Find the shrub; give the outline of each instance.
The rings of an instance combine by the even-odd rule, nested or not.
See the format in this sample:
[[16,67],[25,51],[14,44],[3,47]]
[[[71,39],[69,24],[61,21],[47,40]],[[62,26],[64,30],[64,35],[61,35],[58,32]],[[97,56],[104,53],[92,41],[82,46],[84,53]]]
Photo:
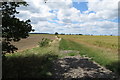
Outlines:
[[43,41],[39,42],[39,46],[41,47],[45,47],[49,46],[49,43],[51,40],[47,38],[42,38],[42,40]]

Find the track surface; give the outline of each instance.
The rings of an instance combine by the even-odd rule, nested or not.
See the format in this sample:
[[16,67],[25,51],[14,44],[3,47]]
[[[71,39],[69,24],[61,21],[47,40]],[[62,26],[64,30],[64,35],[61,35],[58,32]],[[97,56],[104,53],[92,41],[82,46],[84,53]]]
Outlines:
[[85,57],[81,57],[80,55],[77,56],[67,56],[63,58],[55,60],[54,62],[53,60],[53,78],[59,78],[57,79],[61,78],[60,79],[72,80],[72,78],[78,79],[81,78],[84,80],[85,78],[85,80],[89,80],[89,78],[107,78],[104,80],[108,80],[109,77],[109,80],[114,79],[112,78],[117,78],[117,75],[116,75],[111,71],[107,69],[106,68],[101,66],[95,62],[90,60],[90,59]]

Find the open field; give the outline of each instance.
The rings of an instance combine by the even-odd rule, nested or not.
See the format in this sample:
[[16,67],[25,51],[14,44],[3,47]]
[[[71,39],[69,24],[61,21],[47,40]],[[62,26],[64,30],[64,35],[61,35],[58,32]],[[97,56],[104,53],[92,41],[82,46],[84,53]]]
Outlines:
[[84,55],[93,58],[91,59],[106,67],[112,70],[117,72],[118,68],[117,70],[118,66],[118,47],[117,47],[118,45],[117,36],[88,36],[72,35],[61,35],[58,37],[62,37],[63,38],[60,43],[60,49],[67,50],[76,50],[80,51],[80,55]]
[[115,51],[119,50],[118,49],[118,36],[96,36],[82,35],[83,36],[79,35],[61,35],[59,36],[65,39],[68,39],[72,41],[79,42],[77,43],[82,43],[87,45],[94,46],[101,48],[110,50]]
[[30,36],[28,38],[20,40],[19,42],[12,42],[12,44],[16,46],[18,49],[18,51],[22,51],[28,49],[34,48],[34,47],[38,46],[38,42],[39,42],[43,39],[41,38],[45,38],[52,39],[52,40],[56,38],[55,37],[54,35],[46,34],[30,34]]
[[[92,44],[95,41],[102,39],[101,42],[102,44],[102,41],[107,42],[107,40],[112,39],[113,42],[110,42],[113,44],[118,42],[115,42],[117,37],[111,36],[110,37],[112,38],[107,39],[108,36],[105,37],[105,38],[93,36],[89,36],[69,35],[59,35],[60,38],[54,35],[42,34],[31,34],[29,38],[21,40],[21,41],[17,43],[13,43],[17,46],[18,46],[21,51],[16,52],[12,54],[6,54],[3,59],[3,78],[49,78],[53,77],[54,79],[56,76],[55,77],[56,73],[58,78],[59,77],[62,75],[63,76],[62,78],[71,76],[71,78],[77,77],[82,78],[90,77],[95,78],[93,77],[97,78],[100,76],[104,78],[112,78],[116,76],[112,71],[117,72],[118,62],[117,64],[118,58],[117,51],[117,47],[111,47],[101,44],[100,45]],[[53,40],[49,46],[43,47],[38,46],[38,42],[40,42],[43,37],[46,38],[52,39]],[[106,70],[109,69],[113,71]],[[107,69],[103,68],[106,67]],[[88,39],[86,38],[89,37]],[[71,73],[69,72],[72,71]],[[92,40],[93,38],[93,42]],[[66,70],[67,68],[67,72]]]

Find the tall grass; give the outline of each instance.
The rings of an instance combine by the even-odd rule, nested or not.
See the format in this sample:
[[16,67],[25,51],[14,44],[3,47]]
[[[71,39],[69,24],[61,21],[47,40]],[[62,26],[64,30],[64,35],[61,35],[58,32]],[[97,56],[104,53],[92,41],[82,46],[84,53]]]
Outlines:
[[45,47],[38,47],[31,49],[26,50],[24,51],[11,54],[6,54],[3,59],[3,78],[2,76],[3,80],[5,78],[14,78],[18,79],[25,78],[50,78],[48,77],[52,76],[51,70],[52,66],[52,61],[58,58],[57,49],[56,51],[57,47],[58,49],[57,44],[53,44],[53,45]]
[[118,36],[95,36],[81,35],[83,36],[79,35],[61,35],[59,36],[65,39],[68,39],[74,41],[83,42],[87,44],[93,45],[107,49],[116,50],[117,52],[118,46]]

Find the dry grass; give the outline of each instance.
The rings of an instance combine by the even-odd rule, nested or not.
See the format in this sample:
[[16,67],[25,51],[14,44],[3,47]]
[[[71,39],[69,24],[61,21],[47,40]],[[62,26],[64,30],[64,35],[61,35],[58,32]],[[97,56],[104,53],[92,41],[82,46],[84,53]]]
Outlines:
[[116,36],[93,36],[81,35],[83,36],[79,35],[60,35],[60,37],[74,41],[78,43],[80,43],[90,46],[103,49],[104,50],[112,51],[117,52],[118,48],[118,37]]

